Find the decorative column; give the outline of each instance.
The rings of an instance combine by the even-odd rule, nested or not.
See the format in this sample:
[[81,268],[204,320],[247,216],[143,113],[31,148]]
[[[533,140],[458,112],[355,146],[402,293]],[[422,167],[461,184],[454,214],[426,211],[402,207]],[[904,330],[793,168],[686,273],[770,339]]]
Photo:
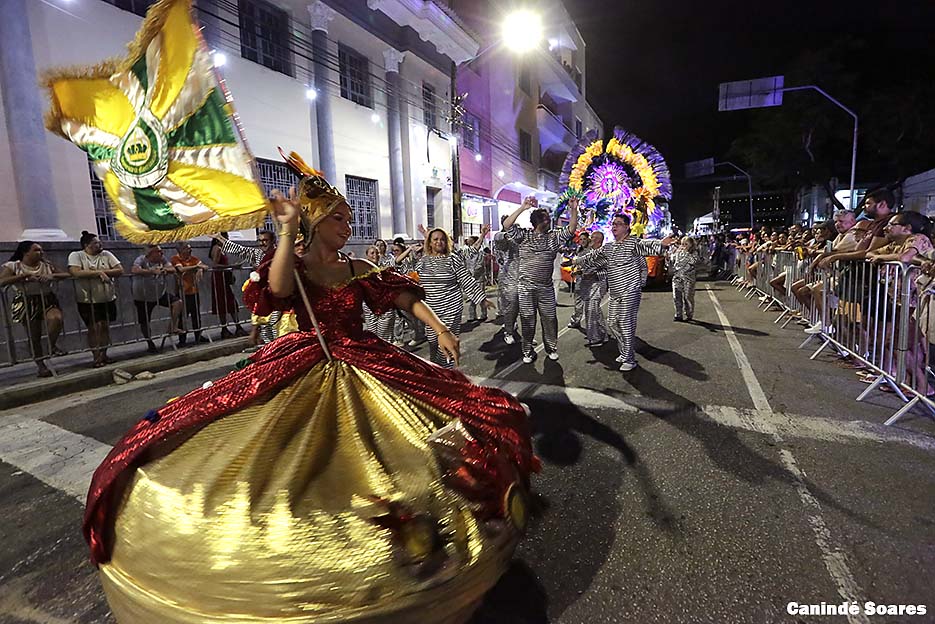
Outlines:
[[21,221],[25,228],[18,240],[67,240],[67,235],[59,228],[59,217],[45,129],[42,116],[47,104],[38,89],[26,0],[4,0],[0,28],[0,85],[11,154],[13,175]]
[[308,6],[312,31],[312,53],[315,89],[317,93],[315,108],[318,145],[319,168],[323,171],[327,180],[337,186],[341,186],[336,178],[336,171],[334,151],[334,138],[328,78],[329,68],[327,31],[329,22],[335,17],[335,11],[321,1],[318,0]]
[[387,119],[389,155],[393,234],[407,233],[406,211],[404,185],[403,158],[401,142],[400,101],[401,80],[399,74],[399,66],[405,57],[405,53],[390,48],[383,52],[385,64],[385,76],[388,87],[387,100]]

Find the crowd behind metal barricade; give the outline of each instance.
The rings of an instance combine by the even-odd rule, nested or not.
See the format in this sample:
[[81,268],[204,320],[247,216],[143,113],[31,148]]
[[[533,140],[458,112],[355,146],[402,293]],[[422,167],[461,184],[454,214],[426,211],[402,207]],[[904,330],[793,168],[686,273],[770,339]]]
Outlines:
[[885,424],[892,425],[918,408],[921,414],[935,416],[935,379],[930,364],[935,332],[931,311],[935,282],[935,251],[931,240],[932,222],[920,213],[891,211],[893,196],[885,191],[869,195],[860,220],[849,210],[838,211],[831,222],[823,223],[808,231],[794,225],[785,232],[762,230],[737,239],[732,245],[735,254],[732,260],[733,283],[751,299],[756,298],[763,312],[776,311],[774,323],[784,328],[801,325],[806,337],[799,348],[811,348],[811,360],[822,354],[835,354],[869,386],[855,400],[862,401],[876,391],[892,392],[904,404]]
[[41,378],[56,374],[55,359],[73,353],[91,352],[95,368],[110,363],[106,349],[136,343],[146,344],[150,353],[247,334],[242,325],[250,323],[250,314],[242,309],[241,285],[247,280],[252,267],[229,262],[212,246],[208,253],[213,258],[197,259],[188,243],[178,243],[175,255],[165,253],[160,246],[145,247],[130,267],[126,267],[91,234],[82,237],[81,250],[68,255],[67,267],[55,266],[45,258],[41,244],[27,241],[21,243],[11,259],[0,267],[0,304],[3,326],[0,342],[0,368],[35,360]]

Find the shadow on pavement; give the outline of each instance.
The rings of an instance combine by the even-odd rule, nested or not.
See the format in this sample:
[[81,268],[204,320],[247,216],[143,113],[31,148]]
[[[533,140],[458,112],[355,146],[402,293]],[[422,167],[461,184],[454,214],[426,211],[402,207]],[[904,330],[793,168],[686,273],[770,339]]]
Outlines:
[[[727,328],[721,324],[717,324],[704,321],[694,320],[687,323],[705,328],[712,333],[725,331]],[[766,336],[771,335],[766,332],[740,327],[732,327],[730,329],[737,334],[752,336]]]
[[637,336],[635,342],[635,351],[646,359],[667,366],[676,372],[695,380],[706,381],[709,377],[702,364],[677,352],[658,348],[646,342]]
[[[705,416],[702,407],[662,386],[653,374],[641,367],[625,374],[625,378],[640,394],[635,396],[613,388],[605,388],[602,392],[625,402],[664,421],[696,439],[704,446],[706,455],[719,469],[756,486],[771,481],[782,483],[794,489],[799,484],[786,467],[765,457],[767,453],[772,454],[780,450],[772,436],[761,437],[763,446],[772,447],[773,453],[765,449],[761,452],[750,448],[735,429],[721,425]],[[838,503],[832,495],[803,475],[803,482],[815,498],[822,504],[834,509],[866,526],[883,530],[866,515]]]
[[524,561],[514,560],[510,567],[495,586],[487,593],[481,606],[470,621],[473,624],[545,624],[549,622],[547,611],[549,597],[546,593],[536,574]]

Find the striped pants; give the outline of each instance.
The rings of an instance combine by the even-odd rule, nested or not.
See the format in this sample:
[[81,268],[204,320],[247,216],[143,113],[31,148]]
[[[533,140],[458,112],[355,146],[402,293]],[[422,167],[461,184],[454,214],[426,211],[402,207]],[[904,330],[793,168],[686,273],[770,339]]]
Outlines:
[[533,343],[535,336],[538,316],[541,320],[544,346],[547,353],[557,352],[557,337],[558,329],[556,296],[554,285],[542,286],[520,282],[518,286],[519,310],[522,338],[522,351],[524,356],[532,357],[534,353]]
[[569,323],[571,325],[580,325],[585,316],[584,307],[584,295],[582,291],[582,278],[579,274],[574,277],[573,288],[574,311]]
[[681,275],[677,274],[672,277],[672,287],[675,312],[675,317],[682,318],[692,319],[694,311],[694,299],[696,279],[694,275]]
[[621,296],[611,296],[608,310],[610,334],[617,340],[619,353],[623,361],[627,363],[636,363],[634,348],[638,314],[642,291],[638,289],[625,293]]
[[580,293],[582,310],[579,322],[583,319],[588,343],[601,343],[607,339],[607,331],[601,304],[603,298],[607,291],[607,284],[605,278],[581,277],[576,293]]
[[[440,303],[433,305],[429,302],[429,307],[431,307],[442,322],[452,333],[455,337],[459,337],[461,328],[462,320],[463,304],[459,299],[456,305]],[[430,362],[446,368],[454,368],[454,360],[449,361],[444,353],[439,349],[438,336],[430,326],[426,325],[425,330],[425,334],[429,344],[430,352]]]
[[505,276],[501,276],[498,288],[498,305],[502,320],[505,334],[513,334],[519,312],[519,298],[517,285],[514,279],[509,279]]

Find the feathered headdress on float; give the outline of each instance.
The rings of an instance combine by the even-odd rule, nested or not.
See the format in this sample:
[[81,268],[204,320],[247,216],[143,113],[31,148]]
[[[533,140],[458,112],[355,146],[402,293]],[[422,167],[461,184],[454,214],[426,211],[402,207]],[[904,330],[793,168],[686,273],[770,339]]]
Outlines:
[[657,223],[665,214],[658,204],[668,202],[673,196],[669,171],[662,156],[654,147],[618,126],[605,146],[596,129],[589,131],[569,153],[563,166],[559,184],[566,188],[560,199],[556,215],[560,215],[571,196],[578,196],[582,202],[582,214],[591,211],[594,223],[600,227],[616,212],[625,212],[631,219],[631,229],[635,235],[641,235],[649,223]]

